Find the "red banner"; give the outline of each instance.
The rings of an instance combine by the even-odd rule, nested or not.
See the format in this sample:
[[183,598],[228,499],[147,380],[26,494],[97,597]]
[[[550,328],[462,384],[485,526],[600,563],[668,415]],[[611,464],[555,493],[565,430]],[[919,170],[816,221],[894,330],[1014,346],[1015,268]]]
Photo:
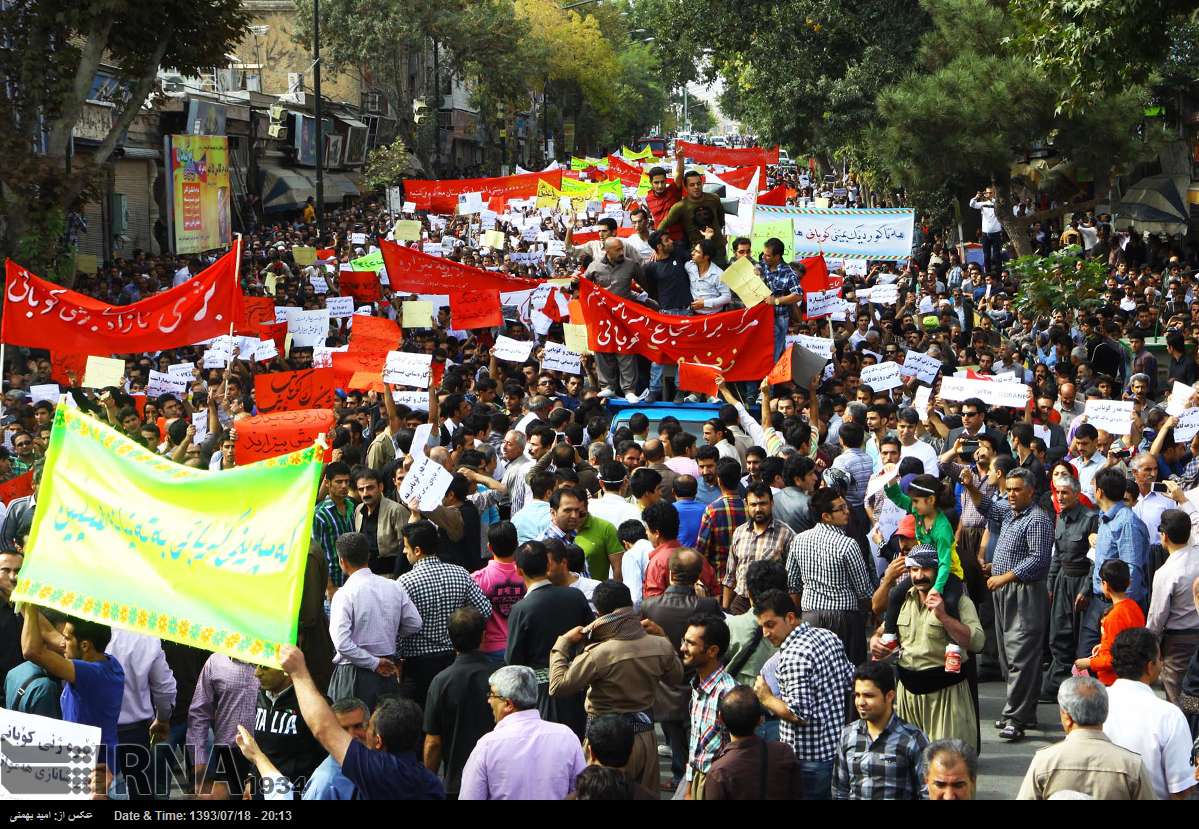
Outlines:
[[275,304],[272,298],[264,297],[255,297],[243,296],[244,314],[237,327],[237,333],[246,336],[254,336],[258,335],[260,324],[273,324],[275,320]]
[[503,324],[499,291],[456,290],[449,294],[451,326],[454,330],[463,331],[499,326]]
[[332,408],[334,404],[334,390],[336,386],[335,371],[331,367],[288,372],[278,372],[256,375],[254,382],[255,400],[259,413],[264,414],[281,411]]
[[286,347],[287,325],[286,321],[276,323],[263,323],[258,326],[257,334],[260,340],[265,339],[271,339],[275,341],[277,351],[280,356],[287,357]]
[[556,188],[561,189],[562,171],[551,171],[490,178],[433,180],[405,179],[403,184],[406,198],[414,203],[417,209],[446,214],[457,214],[458,196],[467,193],[480,193],[485,201],[497,196],[509,198],[528,198],[536,195],[538,180],[544,180]]
[[235,457],[238,465],[244,465],[310,447],[318,435],[326,433],[333,428],[336,421],[332,411],[324,409],[287,411],[241,419],[234,424],[237,435],[235,447]]
[[83,379],[88,353],[80,353],[51,350],[50,354],[51,362],[51,379],[63,387],[73,385],[68,377],[68,372],[73,373],[77,382]]
[[590,350],[600,353],[638,354],[656,363],[673,364],[682,359],[688,362],[720,366],[726,381],[760,381],[773,366],[773,311],[771,306],[761,303],[751,309],[685,317],[666,315],[606,291],[585,278],[579,281],[583,313],[586,320]]
[[385,387],[381,379],[381,374],[377,372],[355,372],[347,384],[346,389],[370,392],[377,392],[381,393],[386,391]]
[[395,321],[385,318],[354,314],[349,346],[351,352],[384,352],[399,349],[403,337],[400,327]]
[[678,389],[714,396],[719,392],[715,380],[720,373],[719,369],[709,366],[683,362],[678,365]]
[[355,305],[359,306],[372,303],[381,299],[381,289],[378,274],[374,272],[342,271],[338,276],[341,295],[354,297]]
[[607,173],[609,180],[619,179],[623,186],[636,188],[640,185],[642,173],[640,169],[624,161],[620,156],[610,154],[607,158],[609,164]]
[[32,483],[33,469],[0,484],[0,504],[11,505],[12,501],[18,498],[32,495],[33,491]]
[[461,264],[444,258],[427,255],[419,251],[380,238],[379,243],[393,292],[408,293],[447,294],[455,290],[521,291],[535,289],[540,281],[511,276]]
[[186,283],[127,306],[113,306],[41,279],[10,260],[6,264],[6,290],[0,339],[9,344],[100,354],[146,352],[168,349],[200,342],[229,332],[229,327],[243,317],[242,295],[237,280],[239,251],[236,243],[234,249]]
[[719,164],[727,166],[749,166],[776,165],[779,161],[779,149],[777,145],[769,149],[760,147],[746,148],[725,148],[680,141],[676,143],[676,153],[681,152],[694,161],[703,164]]
[[757,205],[778,206],[785,206],[787,199],[787,189],[786,185],[780,185],[760,193],[757,198]]

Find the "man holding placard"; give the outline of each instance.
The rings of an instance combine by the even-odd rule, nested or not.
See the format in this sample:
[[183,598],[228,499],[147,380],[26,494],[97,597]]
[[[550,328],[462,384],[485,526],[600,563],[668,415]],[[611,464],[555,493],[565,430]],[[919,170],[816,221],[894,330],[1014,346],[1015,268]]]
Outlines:
[[801,302],[803,298],[803,290],[800,283],[801,274],[797,274],[793,268],[783,262],[784,245],[781,240],[773,237],[764,242],[761,260],[761,279],[771,291],[770,303],[775,306],[774,325],[774,360],[778,360],[784,350],[793,306]]

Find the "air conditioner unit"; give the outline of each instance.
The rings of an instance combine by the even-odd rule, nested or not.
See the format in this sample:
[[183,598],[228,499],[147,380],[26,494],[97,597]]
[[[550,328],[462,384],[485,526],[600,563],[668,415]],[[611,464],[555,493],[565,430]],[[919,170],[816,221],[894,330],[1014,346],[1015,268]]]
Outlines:
[[288,95],[297,95],[302,91],[303,83],[303,73],[288,73]]
[[284,109],[281,104],[276,103],[270,107],[269,112],[271,121],[278,122],[282,122],[284,115]]
[[277,139],[281,138],[284,135],[286,128],[283,123],[271,123],[268,129],[268,134],[270,138]]

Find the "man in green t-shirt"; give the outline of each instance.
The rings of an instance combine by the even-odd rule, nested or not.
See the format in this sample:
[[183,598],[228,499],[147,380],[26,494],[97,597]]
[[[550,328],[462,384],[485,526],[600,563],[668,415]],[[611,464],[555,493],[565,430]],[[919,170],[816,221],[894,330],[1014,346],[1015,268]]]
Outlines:
[[710,238],[715,241],[720,252],[718,264],[722,267],[726,264],[727,245],[724,233],[724,212],[720,197],[713,193],[703,192],[703,176],[697,171],[691,170],[684,175],[685,192],[682,200],[673,205],[656,229],[663,231],[676,224],[681,223],[690,245],[694,245],[704,238]]

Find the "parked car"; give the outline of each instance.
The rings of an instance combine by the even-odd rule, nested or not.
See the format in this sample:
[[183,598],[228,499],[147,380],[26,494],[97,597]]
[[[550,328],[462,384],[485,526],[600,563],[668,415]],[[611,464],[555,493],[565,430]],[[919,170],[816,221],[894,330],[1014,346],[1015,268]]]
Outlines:
[[[649,420],[649,435],[656,437],[659,425],[664,418],[673,416],[677,419],[684,430],[696,436],[698,443],[702,445],[703,422],[717,417],[724,403],[703,403],[679,405],[671,403],[639,404],[629,404],[622,401],[610,400],[608,405],[612,416],[611,428],[613,432],[621,426],[626,425],[633,414],[640,412],[645,414]],[[748,409],[751,416],[755,418],[760,417],[760,407],[755,406]]]

